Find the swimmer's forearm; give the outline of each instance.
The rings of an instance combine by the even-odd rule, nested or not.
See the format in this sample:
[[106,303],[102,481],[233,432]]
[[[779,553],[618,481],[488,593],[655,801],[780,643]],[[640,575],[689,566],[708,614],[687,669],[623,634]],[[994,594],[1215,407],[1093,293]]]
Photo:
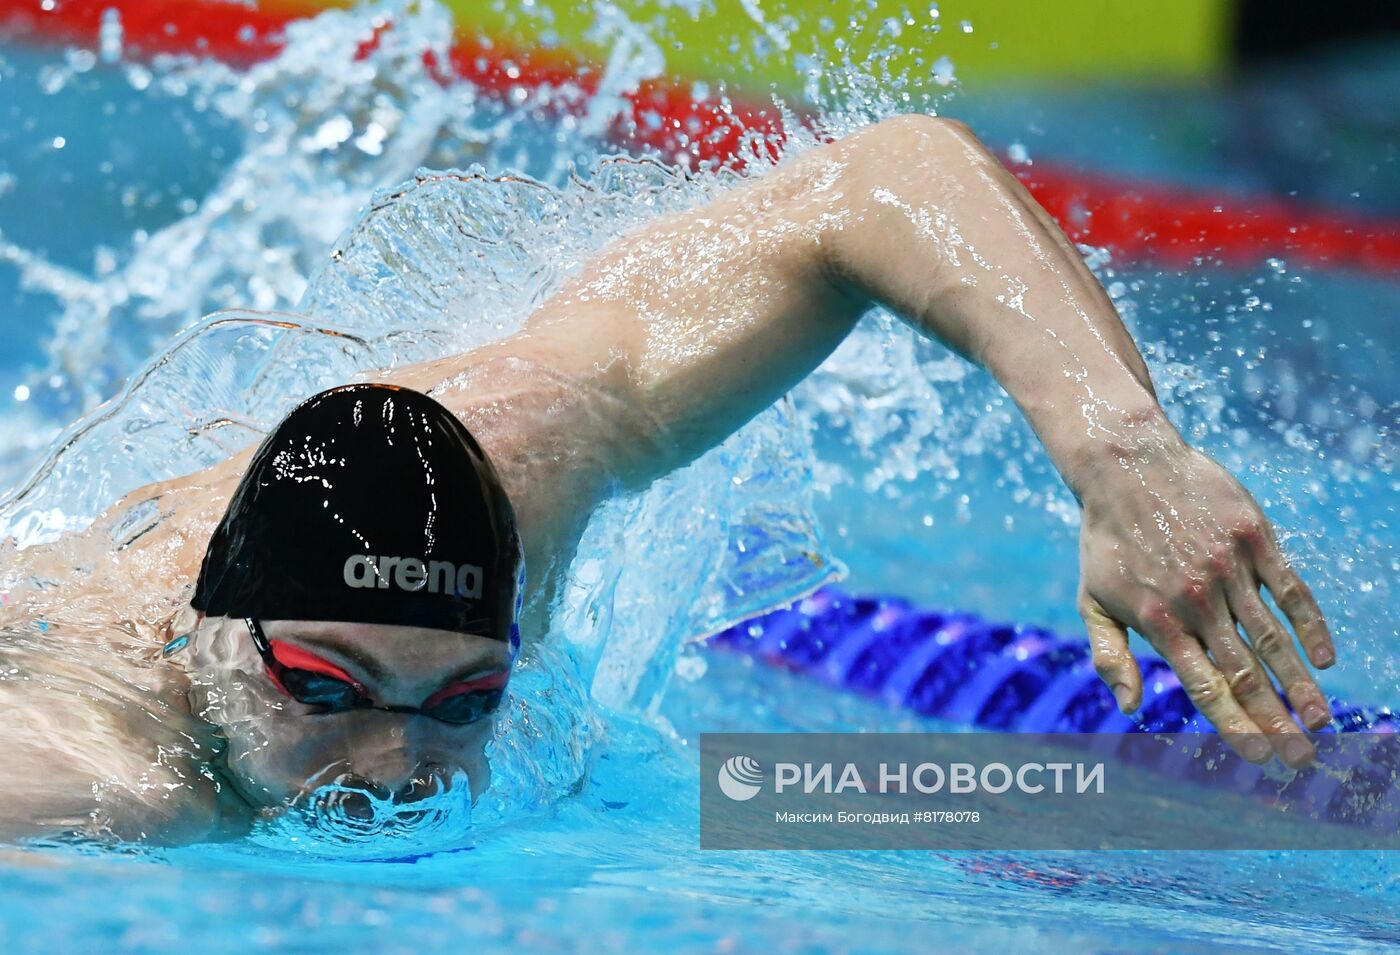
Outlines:
[[1074,247],[1012,175],[959,123],[912,115],[881,124],[832,148],[846,152],[844,183],[853,216],[832,228],[825,244],[840,278],[989,370],[1024,411],[1071,488],[1082,497],[1085,484],[1093,481],[1103,455],[1179,441],[1158,405],[1145,364],[1107,295]]

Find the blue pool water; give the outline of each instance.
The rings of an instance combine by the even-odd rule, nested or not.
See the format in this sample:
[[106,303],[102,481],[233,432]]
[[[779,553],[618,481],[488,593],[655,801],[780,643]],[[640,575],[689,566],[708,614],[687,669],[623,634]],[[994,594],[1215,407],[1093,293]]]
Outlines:
[[[688,649],[675,659],[621,618],[670,584],[637,571],[619,583],[616,629],[648,663],[610,683],[582,792],[480,829],[472,846],[397,862],[336,860],[276,839],[174,850],[0,852],[0,950],[144,951],[419,950],[466,946],[534,951],[675,950],[1389,951],[1400,941],[1396,861],[1385,853],[702,853],[698,848],[697,738],[702,730],[920,729],[910,718],[729,656]],[[418,70],[422,43],[442,42],[445,23],[429,5],[404,36],[352,71],[350,32],[333,16],[248,80],[199,64],[97,64],[71,51],[0,46],[0,480],[15,487],[61,426],[109,397],[178,331],[219,307],[302,308],[325,322],[358,322],[355,302],[399,293],[325,270],[329,251],[376,190],[407,180],[418,166],[523,169],[556,189],[542,207],[519,207],[500,191],[418,193],[408,208],[476,212],[495,229],[551,239],[540,208],[581,232],[520,253],[515,269],[472,291],[463,339],[492,334],[491,320],[537,294],[566,260],[655,208],[691,202],[711,185],[662,177],[589,190],[568,183],[568,162],[586,170],[610,148],[581,130],[475,100],[470,88],[440,90]],[[1100,260],[1099,271],[1142,342],[1170,412],[1195,440],[1233,466],[1275,519],[1333,621],[1343,658],[1323,688],[1361,700],[1397,700],[1396,436],[1400,281],[1273,262],[1242,270],[1207,267],[1179,272]],[[794,413],[814,430],[814,472],[803,481],[826,547],[850,569],[850,585],[1072,630],[1076,530],[1072,503],[1004,397],[980,374],[875,316],[795,397]],[[962,91],[940,106],[967,118],[997,146],[1020,143],[1035,157],[1199,185],[1276,191],[1378,213],[1399,211],[1394,130],[1372,122],[1374,88],[1400,89],[1400,79],[1365,67],[1318,63],[1312,79],[1340,92],[1329,113],[1278,76],[1232,91]],[[1288,129],[1290,110],[1311,127],[1350,129],[1344,154],[1280,167],[1217,146],[1248,114],[1258,129]],[[451,238],[412,235],[390,214],[353,235],[396,239],[407,263],[457,289],[488,277],[450,258]],[[593,539],[598,554],[621,528],[651,527],[662,539],[633,562],[664,552],[678,514],[665,488],[629,516],[604,515]],[[692,601],[649,618],[663,638],[720,616],[711,581],[696,579],[680,592]],[[787,433],[769,419],[724,458],[672,485],[691,490],[709,473],[763,475],[749,454]],[[357,148],[325,124],[337,116],[382,125],[384,149]],[[70,499],[81,474],[53,492],[71,516],[106,503]],[[123,480],[149,479],[168,461],[123,462]],[[744,497],[712,499],[738,524]],[[294,351],[306,376],[325,358]],[[1181,125],[1195,104],[1211,122]]]

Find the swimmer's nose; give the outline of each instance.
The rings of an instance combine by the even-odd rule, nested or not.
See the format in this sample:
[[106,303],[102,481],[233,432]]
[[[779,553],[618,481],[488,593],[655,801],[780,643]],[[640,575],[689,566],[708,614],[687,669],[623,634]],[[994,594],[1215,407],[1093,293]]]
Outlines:
[[373,815],[373,801],[392,801],[400,804],[413,802],[427,797],[440,790],[445,781],[445,769],[439,764],[425,761],[407,772],[391,777],[374,779],[358,774],[347,774],[338,780],[339,786],[347,792],[339,793],[339,804],[345,812],[358,818],[368,818]]

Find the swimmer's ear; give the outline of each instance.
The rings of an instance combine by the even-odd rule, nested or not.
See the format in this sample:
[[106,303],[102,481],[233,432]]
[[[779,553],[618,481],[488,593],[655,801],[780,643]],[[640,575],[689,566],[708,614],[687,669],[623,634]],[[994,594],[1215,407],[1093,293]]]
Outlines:
[[189,647],[204,621],[204,614],[186,605],[166,622],[161,632],[163,643],[160,652],[160,659],[168,659]]
[[162,634],[167,642],[183,634],[191,634],[203,624],[205,617],[203,613],[186,604],[180,609],[165,623]]

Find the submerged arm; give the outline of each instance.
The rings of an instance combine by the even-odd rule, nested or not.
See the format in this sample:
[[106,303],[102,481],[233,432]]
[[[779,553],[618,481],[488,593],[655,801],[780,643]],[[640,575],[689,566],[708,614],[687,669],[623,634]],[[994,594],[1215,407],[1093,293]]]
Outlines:
[[1127,646],[1127,628],[1138,629],[1172,664],[1195,703],[1251,759],[1267,759],[1271,746],[1293,765],[1311,759],[1311,745],[1273,692],[1264,665],[1280,680],[1294,708],[1311,728],[1327,722],[1326,705],[1290,635],[1259,595],[1267,586],[1317,666],[1331,664],[1330,637],[1312,596],[1283,558],[1266,519],[1247,492],[1219,466],[1183,443],[1156,401],[1146,367],[1111,303],[1074,248],[1014,178],[959,123],[908,115],[809,153],[693,212],[662,220],[612,246],[534,315],[512,347],[527,349],[643,409],[652,425],[617,468],[635,487],[695,458],[782,395],[824,359],[870,305],[885,304],[912,325],[987,368],[1021,407],[1084,509],[1080,609],[1088,626],[1096,665],[1126,711],[1139,705],[1142,681]]
[[[96,674],[52,660],[52,653],[25,654],[4,646],[0,653],[7,675],[0,683],[0,711],[5,717],[0,729],[0,843],[78,835],[92,838],[180,843],[213,837],[220,824],[221,814],[235,803],[220,793],[226,788],[199,766],[217,747],[209,727],[174,708],[147,709],[107,695],[110,673]],[[0,641],[12,639],[0,631]]]

